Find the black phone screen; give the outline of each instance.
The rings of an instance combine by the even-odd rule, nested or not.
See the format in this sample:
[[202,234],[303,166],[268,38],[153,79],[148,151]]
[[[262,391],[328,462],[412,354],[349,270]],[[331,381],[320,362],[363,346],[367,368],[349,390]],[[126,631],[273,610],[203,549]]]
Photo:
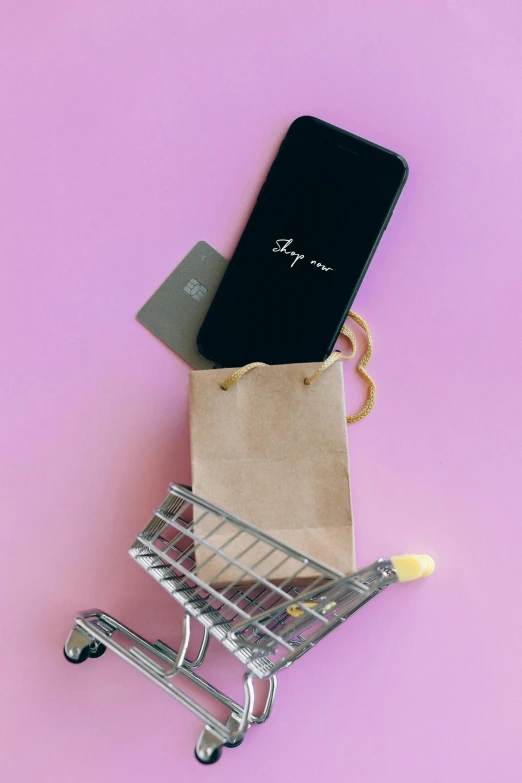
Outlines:
[[234,367],[256,360],[274,364],[324,360],[332,348],[407,175],[407,165],[400,156],[314,118],[302,116],[292,124],[282,144],[199,334],[198,347],[205,356],[223,366]]

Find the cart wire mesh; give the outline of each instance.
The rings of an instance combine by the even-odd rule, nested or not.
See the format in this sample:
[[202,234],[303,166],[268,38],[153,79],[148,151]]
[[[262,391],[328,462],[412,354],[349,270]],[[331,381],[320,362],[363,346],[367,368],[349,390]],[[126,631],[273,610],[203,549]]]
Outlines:
[[289,665],[397,578],[391,562],[384,559],[356,574],[348,577],[289,547],[250,524],[196,496],[185,486],[171,484],[167,497],[129,550],[132,558],[152,576],[196,619],[259,678],[264,678]]

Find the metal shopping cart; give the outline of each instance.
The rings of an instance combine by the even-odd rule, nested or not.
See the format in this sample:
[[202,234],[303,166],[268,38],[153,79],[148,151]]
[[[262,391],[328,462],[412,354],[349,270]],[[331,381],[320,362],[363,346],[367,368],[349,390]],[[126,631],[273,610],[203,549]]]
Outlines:
[[[75,664],[101,656],[108,647],[198,716],[206,724],[195,748],[196,758],[206,765],[219,760],[223,746],[238,747],[251,725],[266,722],[272,709],[277,687],[276,673],[293,663],[389,584],[429,575],[435,565],[429,556],[403,556],[381,560],[348,577],[294,550],[248,523],[196,496],[185,486],[171,485],[167,497],[129,550],[133,559],[184,607],[181,641],[178,652],[160,640],[151,643],[105,612],[94,610],[78,614],[64,648],[66,659]],[[207,652],[210,636],[214,637],[246,667],[244,678],[244,704],[239,704],[196,673]],[[219,720],[202,704],[177,685],[183,680],[199,689],[205,703],[210,696],[227,709],[227,721]],[[203,634],[198,653],[192,661],[187,657],[192,617],[203,625]],[[268,680],[262,709],[255,710],[256,694],[255,681]],[[287,576],[283,579],[276,578],[283,565]]]

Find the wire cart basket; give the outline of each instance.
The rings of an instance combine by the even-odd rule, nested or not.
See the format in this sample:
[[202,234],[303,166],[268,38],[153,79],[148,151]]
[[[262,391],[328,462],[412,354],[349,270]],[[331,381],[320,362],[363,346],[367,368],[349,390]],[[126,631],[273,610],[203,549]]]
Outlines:
[[[277,685],[277,673],[290,665],[390,584],[429,575],[435,565],[429,556],[402,556],[380,560],[348,577],[300,553],[248,523],[196,496],[187,487],[172,484],[166,498],[129,550],[131,557],[183,606],[184,613],[180,646],[177,651],[160,640],[151,643],[104,611],[95,610],[79,613],[64,647],[65,657],[73,664],[101,656],[108,648],[132,665],[200,718],[205,725],[195,748],[196,758],[206,765],[219,760],[223,747],[238,747],[251,725],[265,722],[272,711]],[[215,638],[247,668],[244,677],[244,704],[239,704],[196,673],[207,652],[210,636]],[[202,704],[179,687],[180,678],[198,688],[206,702],[210,696],[227,709],[227,721],[219,720]],[[193,618],[203,625],[202,640],[195,659],[190,660],[187,656]],[[265,702],[257,710],[255,681],[267,679]],[[277,574],[284,563],[286,578],[278,579]]]

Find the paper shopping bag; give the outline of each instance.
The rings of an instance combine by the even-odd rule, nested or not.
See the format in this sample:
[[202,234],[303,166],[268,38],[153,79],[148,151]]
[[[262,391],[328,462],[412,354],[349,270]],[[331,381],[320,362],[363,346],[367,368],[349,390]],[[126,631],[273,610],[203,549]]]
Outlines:
[[[344,573],[355,572],[354,532],[351,501],[343,373],[340,363],[335,363],[306,386],[304,379],[314,375],[321,365],[313,363],[273,366],[256,366],[223,391],[222,385],[233,371],[229,369],[203,370],[190,373],[190,422],[191,456],[194,493],[260,528],[289,546]],[[199,577],[207,582],[218,579],[224,564],[218,556],[209,558],[196,547],[196,565]],[[282,564],[274,573],[269,560],[265,568],[272,568],[270,580],[288,580],[295,563]],[[216,526],[216,520],[210,515],[198,522],[198,535],[206,538]],[[217,550],[225,541],[226,533],[218,531],[211,542]],[[233,541],[227,550],[228,557],[239,554],[235,551]],[[222,579],[232,581],[234,575],[229,569]]]

